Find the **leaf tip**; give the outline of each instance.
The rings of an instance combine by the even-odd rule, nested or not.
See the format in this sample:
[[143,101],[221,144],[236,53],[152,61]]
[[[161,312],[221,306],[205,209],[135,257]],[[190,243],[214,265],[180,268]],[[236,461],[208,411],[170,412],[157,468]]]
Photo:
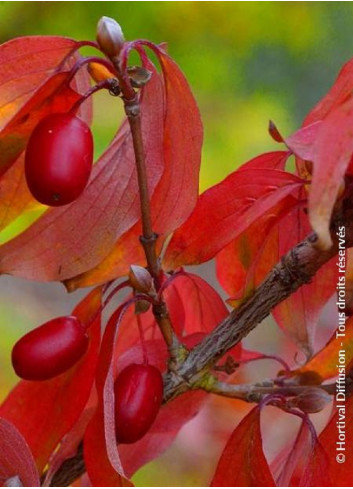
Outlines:
[[284,142],[284,140],[282,136],[277,128],[275,124],[272,120],[269,120],[268,131],[270,135],[274,141],[280,143]]

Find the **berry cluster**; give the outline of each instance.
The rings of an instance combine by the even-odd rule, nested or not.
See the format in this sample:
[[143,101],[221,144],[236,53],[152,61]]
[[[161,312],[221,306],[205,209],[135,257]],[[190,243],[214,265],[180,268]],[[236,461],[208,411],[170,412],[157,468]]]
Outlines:
[[[26,380],[37,381],[48,380],[65,372],[72,367],[83,357],[87,350],[89,341],[86,329],[75,316],[66,316],[52,319],[23,336],[14,346],[12,352],[12,365],[18,376]],[[163,381],[160,371],[156,368],[147,364],[131,364],[122,370],[115,381],[114,387],[115,403],[116,437],[118,443],[134,443],[143,437],[151,427],[160,409],[163,396]]]
[[[106,88],[115,96],[120,94],[120,89],[104,61],[94,62],[94,58],[85,58],[81,64],[71,70],[73,77],[77,68],[90,61],[89,71],[92,77],[97,83],[66,113],[52,113],[43,118],[34,129],[27,144],[25,156],[25,174],[28,187],[34,198],[41,203],[50,206],[62,206],[74,202],[86,188],[91,174],[93,161],[93,138],[90,129],[86,123],[77,117],[76,113],[81,103],[101,88]],[[41,325],[21,338],[15,345],[12,352],[12,365],[18,376],[28,381],[45,381],[65,373],[84,357],[89,345],[89,338],[87,332],[89,325],[83,325],[76,316],[65,316],[53,319]],[[134,443],[143,437],[150,428],[156,417],[161,406],[163,397],[163,381],[160,370],[148,364],[146,357],[143,364],[131,364],[120,372],[114,383],[116,437],[117,443]],[[116,39],[116,24],[112,25],[105,19],[99,30],[98,42],[102,51],[110,57],[119,53],[123,44],[123,38],[120,30]],[[136,268],[137,277],[134,282],[130,279],[130,285],[135,290],[141,290],[140,280],[146,285],[141,291],[145,292],[152,287],[151,278],[146,270]],[[141,68],[135,68],[131,74],[144,79],[134,86],[140,87],[149,80],[150,73]]]
[[[59,206],[69,204],[78,198],[87,185],[91,174],[93,159],[93,139],[89,126],[72,113],[54,113],[41,120],[32,133],[27,145],[25,159],[25,173],[28,186],[35,199],[48,206]],[[86,353],[89,341],[86,329],[75,316],[64,316],[47,322],[22,337],[15,345],[12,352],[12,364],[17,375],[25,380],[40,381],[48,380],[65,372],[76,364]],[[132,364],[121,371],[115,382],[114,388],[115,400],[116,435],[117,443],[134,443],[144,436],[156,418],[162,402],[163,394],[163,380],[159,370],[148,364]]]

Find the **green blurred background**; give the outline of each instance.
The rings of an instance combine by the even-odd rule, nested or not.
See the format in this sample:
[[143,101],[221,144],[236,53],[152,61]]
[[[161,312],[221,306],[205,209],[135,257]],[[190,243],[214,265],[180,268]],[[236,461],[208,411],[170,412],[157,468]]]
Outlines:
[[[248,159],[258,154],[278,147],[267,134],[268,119],[273,120],[285,136],[299,126],[305,114],[329,88],[343,63],[353,55],[353,3],[347,2],[93,2],[0,2],[0,43],[17,36],[36,34],[62,35],[79,39],[95,39],[95,25],[102,15],[114,17],[121,25],[127,39],[146,38],[156,42],[167,41],[170,53],[182,68],[188,79],[199,104],[205,128],[205,137],[200,186],[204,189],[220,180]],[[218,442],[213,432],[224,433],[237,423],[238,415],[229,415],[229,407],[219,406],[219,401],[211,401],[203,415],[178,437],[178,441],[161,460],[146,467],[136,476],[136,482],[143,485],[203,485],[207,482],[214,458],[214,451],[208,451],[212,443],[217,454],[224,441]],[[80,294],[67,297],[61,286],[56,284],[42,285],[2,276],[0,280],[1,297],[0,338],[0,396],[4,397],[15,380],[9,365],[9,354],[12,343],[25,331],[54,316],[68,313]],[[112,111],[110,96],[98,94],[95,100],[94,134],[98,154],[102,151],[116,130],[117,111]],[[224,422],[205,430],[207,420],[212,418],[213,403],[222,410]],[[269,348],[276,348],[275,340]]]

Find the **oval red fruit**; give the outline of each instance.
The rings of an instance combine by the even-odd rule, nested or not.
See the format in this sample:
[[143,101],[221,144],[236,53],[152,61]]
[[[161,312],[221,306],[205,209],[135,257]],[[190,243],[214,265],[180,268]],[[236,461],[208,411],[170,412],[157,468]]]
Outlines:
[[56,376],[64,372],[70,368],[83,356],[87,349],[89,340],[84,328],[78,319],[73,316],[65,316],[56,318],[47,322],[23,336],[15,345],[12,351],[12,365],[17,375],[22,378],[28,380],[46,380]]
[[32,194],[39,202],[51,206],[59,206],[67,204],[78,198],[85,188],[88,182],[92,168],[93,158],[93,140],[91,132],[87,124],[72,114],[68,113],[58,113],[47,116],[36,126],[31,135],[27,145],[25,157],[25,173],[28,186]]
[[134,443],[144,436],[150,428],[154,421],[157,415],[161,405],[163,397],[163,380],[160,371],[156,368],[150,365],[131,364],[123,370],[118,376],[114,384],[116,436],[118,443]]

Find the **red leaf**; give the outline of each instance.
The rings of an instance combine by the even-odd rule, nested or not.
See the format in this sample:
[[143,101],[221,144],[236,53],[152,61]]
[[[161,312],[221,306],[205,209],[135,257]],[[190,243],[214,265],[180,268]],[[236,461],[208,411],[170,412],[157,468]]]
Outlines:
[[[0,415],[10,421],[20,430],[30,447],[40,472],[46,464],[51,454],[65,434],[71,429],[79,417],[86,404],[92,387],[95,371],[99,348],[100,330],[100,317],[96,317],[89,329],[90,343],[89,349],[81,361],[67,372],[50,380],[41,382],[21,381],[9,395],[0,408]],[[100,307],[101,289],[94,289],[72,312],[85,324],[89,324],[96,315]]]
[[282,220],[291,209],[297,205],[297,199],[290,195],[258,220],[249,226],[250,227],[235,240],[218,253],[216,258],[217,276],[220,283],[231,297],[227,302],[235,307],[246,298],[250,296],[263,280],[280,258],[279,250],[278,235]]
[[297,156],[305,160],[309,161],[313,161],[314,156],[313,149],[314,143],[323,121],[318,121],[300,129],[290,136],[284,140],[287,147]]
[[[309,358],[312,355],[313,341],[315,330],[322,308],[335,291],[337,279],[337,268],[334,258],[320,269],[313,279],[310,284],[304,285],[287,299],[278,305],[272,312],[275,319],[284,332],[290,335],[302,349]],[[306,215],[302,208],[295,208],[279,223],[279,257],[284,255],[294,246],[302,240],[312,231]]]
[[[84,440],[84,456],[87,472],[92,486],[102,487],[119,487],[131,485],[120,474],[120,469],[115,470],[110,461],[107,454],[106,439],[103,420],[104,416],[101,405],[101,407],[99,407],[87,428]],[[111,402],[110,398],[107,402]]]
[[[165,85],[164,123],[160,123],[159,128],[163,127],[163,134],[160,130],[163,140],[163,150],[164,168],[163,175],[153,193],[151,201],[153,228],[160,236],[158,246],[162,245],[166,235],[177,228],[188,216],[196,204],[198,193],[198,182],[202,140],[202,125],[198,109],[185,77],[172,59],[160,49],[155,46],[157,55],[162,66]],[[131,263],[145,265],[145,260],[143,252],[138,242],[141,231],[141,222],[139,221],[117,241],[113,249],[103,261],[97,267],[70,281],[66,284],[69,290],[99,283],[127,274]],[[150,174],[152,159],[146,164]],[[146,137],[147,142],[151,136],[151,131]],[[156,123],[155,133],[159,131]]]
[[0,229],[3,229],[25,211],[32,208],[38,204],[33,198],[28,189],[24,173],[24,152],[22,154],[1,179],[0,192]]
[[[297,147],[297,143],[301,146],[300,141],[295,141],[295,146],[289,141],[289,146],[293,149],[294,153],[298,155],[306,156],[306,159],[311,161],[314,157],[312,144],[321,125],[321,121],[325,118],[340,105],[347,101],[351,96],[353,84],[353,58],[344,65],[330,90],[316,105],[309,113],[302,124],[303,129],[294,134],[296,140],[296,135],[300,135],[301,140],[303,135],[305,139],[312,139],[312,141],[307,140],[301,148]],[[308,172],[306,163],[297,159],[297,165],[300,175],[311,178],[312,170],[310,166]],[[304,129],[308,126],[308,132]]]
[[117,448],[115,433],[114,394],[113,357],[115,342],[121,319],[128,306],[124,304],[115,311],[109,320],[104,333],[99,359],[96,378],[96,383],[98,398],[98,406],[95,414],[89,424],[85,434],[84,443],[84,456],[87,472],[91,481],[94,486],[99,486],[118,487],[126,485],[124,481],[125,475]]
[[20,483],[15,486],[36,487],[40,486],[40,481],[33,457],[29,448],[25,440],[19,431],[8,421],[0,418],[0,486],[6,486],[10,483],[4,484],[8,479],[18,477]]
[[[276,207],[278,203],[294,192],[302,185],[302,181],[296,176],[279,170],[248,167],[242,167],[220,183],[202,194],[195,209],[189,218],[175,233],[168,247],[164,261],[165,266],[170,269],[182,265],[202,263],[210,259],[230,242],[247,230],[251,224]],[[279,158],[279,153],[273,153],[273,158]],[[280,152],[282,159],[284,153]]]
[[[252,294],[254,290],[261,282],[279,258],[278,245],[278,230],[276,224],[296,203],[296,199],[290,195],[267,213],[250,225],[248,229],[219,252],[216,258],[216,264],[217,278],[222,286],[231,297],[228,301],[231,305],[236,306],[245,298]],[[272,169],[284,170],[288,153],[277,152],[278,157],[274,157],[273,153],[269,153],[253,160],[242,167],[245,168]]]
[[93,284],[103,283],[128,274],[130,265],[133,264],[142,266],[146,266],[146,260],[144,252],[138,237],[143,234],[140,221],[129,230],[123,234],[115,244],[113,249],[102,262],[92,269],[68,280],[64,281],[65,286],[70,293],[80,287],[87,287]]
[[0,84],[2,94],[1,105],[1,126],[3,127],[32,96],[33,94],[41,85],[58,67],[71,54],[82,44],[68,38],[53,36],[29,36],[27,37],[21,37],[8,41],[0,46],[0,61],[1,65]]
[[[272,472],[278,474],[275,478],[277,486],[283,487],[294,486],[299,486],[303,485],[301,481],[305,478],[311,461],[317,451],[320,450],[320,445],[316,435],[315,430],[309,418],[303,420],[293,444],[285,447],[279,454],[271,465]],[[321,475],[317,473],[311,475],[316,481],[315,486],[326,486],[327,481],[325,471],[321,469]]]
[[165,85],[166,101],[164,139],[164,150],[165,166],[163,177],[156,189],[153,199],[153,226],[158,234],[168,234],[180,226],[190,214],[196,204],[198,196],[199,168],[200,168],[203,133],[202,124],[198,108],[187,81],[176,63],[162,49],[156,48],[156,54],[161,64]]
[[204,280],[196,275],[184,272],[175,278],[165,290],[165,299],[171,315],[173,326],[180,336],[185,336],[197,332],[202,332],[207,333],[211,331],[228,315],[228,311],[223,301],[217,292]]
[[268,486],[275,486],[266,458],[263,451],[260,424],[260,408],[257,406],[242,420],[230,437],[222,454],[218,463],[217,468],[210,486],[232,487]]
[[250,160],[239,168],[239,171],[243,169],[248,169],[246,170],[255,169],[267,169],[280,170],[284,171],[286,163],[290,155],[289,151],[277,151],[273,152],[270,152],[262,154]]
[[[163,297],[167,305],[173,328],[182,341],[184,341],[184,337],[196,333],[208,333],[228,315],[228,310],[218,293],[205,281],[200,277],[193,274],[182,272],[174,277],[164,290]],[[130,308],[122,318],[120,327],[121,331],[121,336],[124,341],[120,351],[124,352],[128,348],[129,348],[139,341],[139,336],[136,316],[133,308]],[[153,339],[160,338],[158,327],[150,308],[148,311],[140,316],[142,326],[146,339]],[[120,339],[118,345],[122,344]]]
[[[299,481],[298,480],[297,486],[310,487],[323,487],[330,486],[331,484],[330,476],[327,472],[328,463],[328,459],[329,459],[326,447],[318,440],[317,440],[313,451],[309,459],[307,464],[306,469]],[[336,486],[336,482],[334,485]]]
[[303,366],[297,369],[292,372],[293,375],[299,375],[304,373],[313,371],[320,375],[323,381],[336,376],[338,372],[337,367],[337,362],[339,354],[339,350],[345,350],[346,366],[353,360],[353,318],[349,318],[345,324],[346,327],[344,336],[336,336],[336,330],[326,345],[312,357],[310,361]]
[[[352,483],[353,443],[352,445],[353,433],[353,397],[346,398],[346,403],[340,402],[336,404],[345,405],[345,409],[341,408],[336,409],[335,413],[319,437],[320,445],[325,448],[325,455],[319,449],[308,468],[307,477],[310,477],[310,473],[319,472],[320,468],[324,465],[327,478],[326,484],[338,487],[351,487]],[[340,441],[339,434],[343,432],[345,433],[345,451],[339,450],[340,446],[336,443]],[[344,463],[339,463],[336,458],[339,453],[344,454],[345,458]]]
[[[122,234],[139,219],[139,199],[132,143],[129,128],[125,122],[111,145],[94,167],[90,184],[80,198],[70,205],[50,210],[23,233],[0,248],[1,272],[38,280],[63,280],[87,270],[98,264],[112,248],[117,237]],[[163,92],[160,77],[156,72],[144,90],[141,106],[143,134],[146,142],[146,156],[149,169],[149,186],[152,191],[160,178],[163,170],[162,139],[159,129],[163,122]]]
[[0,102],[1,115],[0,120],[0,151],[1,155],[0,176],[4,173],[18,157],[24,148],[30,132],[42,117],[54,110],[66,111],[80,97],[66,84],[69,77],[68,72],[53,74],[55,70],[59,71],[66,59],[80,47],[80,43],[69,39],[57,37],[31,37],[17,38],[0,46],[0,61],[2,69],[0,75],[0,87],[2,95]]
[[344,104],[340,106],[329,114],[321,125],[314,146],[313,171],[313,175],[309,198],[309,211],[310,221],[313,228],[317,233],[324,248],[330,247],[332,242],[329,227],[332,211],[342,185],[344,176],[346,172],[353,153],[353,135],[351,129],[353,122],[353,97]]
[[[353,397],[346,398],[346,402],[337,402],[341,405],[345,405],[345,408],[336,408],[334,414],[322,432],[319,437],[319,442],[316,446],[313,454],[300,482],[300,486],[305,486],[309,487],[318,486],[351,487],[352,483],[352,478],[353,446],[351,442],[353,435],[353,425],[352,421],[353,405]],[[340,450],[341,446],[337,443],[340,442],[339,433],[344,433],[344,450]],[[342,453],[344,457],[343,463],[341,458],[339,463],[336,457],[341,457]],[[325,483],[321,482],[325,476]]]
[[[238,306],[240,302],[253,293],[280,258],[310,233],[311,229],[306,215],[299,203],[306,201],[306,192],[302,187],[281,201],[249,226],[250,227],[217,255],[217,275],[221,284],[231,296],[230,303],[234,306]],[[283,330],[293,338],[310,357],[312,348],[312,342],[318,318],[322,308],[334,292],[336,285],[337,268],[333,260],[323,267],[309,285],[306,285],[274,309],[274,317]],[[257,168],[270,169],[273,161],[260,161]]]

